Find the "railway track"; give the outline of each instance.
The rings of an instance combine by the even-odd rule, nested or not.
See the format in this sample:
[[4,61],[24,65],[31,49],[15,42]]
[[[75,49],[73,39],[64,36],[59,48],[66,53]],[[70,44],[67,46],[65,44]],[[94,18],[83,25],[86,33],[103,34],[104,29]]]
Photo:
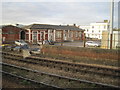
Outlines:
[[[91,85],[95,85],[93,86],[98,87],[113,88],[120,88],[120,87],[114,85],[110,85],[101,83],[93,82],[85,80],[73,78],[68,77],[64,76],[62,76],[54,74],[43,72],[42,72],[35,70],[30,69],[18,66],[5,63],[1,63],[0,62],[1,66],[2,64],[5,69],[6,70],[5,66],[6,68],[7,66],[10,70],[10,68],[16,69],[16,73],[18,70],[21,71],[19,70],[23,71],[30,72],[28,73],[33,72],[31,73],[37,75],[35,76],[36,78],[39,73],[40,76],[44,76],[44,75],[49,77],[52,78],[57,78],[59,80],[64,79],[68,81],[69,82],[74,81],[81,84],[82,83],[89,85],[87,84]],[[60,89],[65,89],[58,86],[49,85],[44,83],[40,83],[41,84],[43,84],[49,87],[59,88]],[[37,81],[26,78],[19,76],[17,74],[14,76],[18,77],[17,76],[22,78],[28,80],[39,83],[39,82]],[[14,74],[12,73],[11,73],[9,69],[9,71],[9,72],[6,72],[12,75]],[[2,71],[3,73],[7,71],[5,71]]]
[[8,72],[2,71],[0,71],[4,76],[9,76],[13,78],[13,77],[18,78],[22,80],[26,80],[27,81],[38,85],[42,85],[42,87],[49,88],[51,88],[61,90],[68,90],[63,88],[62,88],[52,85],[47,84],[43,82],[39,82],[35,80],[29,79],[31,78],[26,78],[22,76],[16,75]]
[[35,57],[31,56],[33,57],[28,57],[25,59],[23,59],[21,55],[12,54],[10,53],[2,52],[4,58],[7,59],[20,61],[33,64],[39,64],[39,65],[53,68],[57,68],[61,70],[76,72],[78,72],[87,73],[92,74],[90,73],[104,76],[116,78],[120,78],[120,70],[118,69],[110,68],[94,66],[81,64],[76,64],[68,62],[66,62],[55,60],[50,60],[42,58]]

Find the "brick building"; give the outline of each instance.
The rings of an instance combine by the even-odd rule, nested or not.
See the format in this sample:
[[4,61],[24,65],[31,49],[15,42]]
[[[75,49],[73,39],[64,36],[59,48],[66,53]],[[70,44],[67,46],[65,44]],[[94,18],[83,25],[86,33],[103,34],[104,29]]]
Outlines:
[[15,41],[16,40],[20,40],[20,39],[24,40],[25,38],[25,30],[21,28],[11,25],[6,25],[8,26],[2,26],[1,28],[2,32],[0,33],[2,37],[2,41],[3,43],[6,42],[10,43]]
[[74,25],[75,26],[68,26],[70,25],[65,26],[61,25],[56,25],[40,24],[34,24],[26,26],[23,28],[26,29],[25,40],[26,41],[31,42],[29,43],[34,43],[41,42],[43,40],[52,40],[56,42],[65,41],[70,41],[79,40],[83,40],[84,30],[83,30],[79,28]]

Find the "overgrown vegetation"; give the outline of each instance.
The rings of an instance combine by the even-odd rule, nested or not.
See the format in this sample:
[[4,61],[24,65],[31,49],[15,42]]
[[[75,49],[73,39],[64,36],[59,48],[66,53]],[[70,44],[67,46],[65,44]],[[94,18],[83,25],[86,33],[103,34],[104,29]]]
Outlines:
[[51,46],[45,45],[44,47],[43,45],[42,52],[42,53],[49,54],[47,53],[52,54],[59,54],[63,55],[76,56],[83,57],[92,58],[97,59],[95,58],[100,59],[105,59],[116,60],[120,59],[118,58],[118,54],[119,50],[115,50],[103,49],[89,48],[77,47],[73,47],[59,46]]

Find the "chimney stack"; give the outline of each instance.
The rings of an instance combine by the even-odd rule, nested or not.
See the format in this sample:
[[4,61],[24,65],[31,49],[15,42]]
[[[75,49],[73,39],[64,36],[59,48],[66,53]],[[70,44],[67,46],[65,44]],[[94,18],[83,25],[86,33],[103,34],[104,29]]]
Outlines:
[[76,24],[74,24],[72,25],[76,27]]
[[108,20],[104,20],[105,23],[108,23]]
[[16,24],[16,26],[19,26],[19,24]]

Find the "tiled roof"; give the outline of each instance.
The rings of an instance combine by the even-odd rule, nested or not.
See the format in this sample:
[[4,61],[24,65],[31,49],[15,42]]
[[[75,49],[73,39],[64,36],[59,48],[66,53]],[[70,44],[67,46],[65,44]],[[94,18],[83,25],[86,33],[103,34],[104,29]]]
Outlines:
[[25,25],[24,29],[50,29],[63,30],[79,30],[83,31],[83,29],[81,29],[75,26],[66,26],[60,25],[56,25],[42,24],[34,24],[26,26]]

